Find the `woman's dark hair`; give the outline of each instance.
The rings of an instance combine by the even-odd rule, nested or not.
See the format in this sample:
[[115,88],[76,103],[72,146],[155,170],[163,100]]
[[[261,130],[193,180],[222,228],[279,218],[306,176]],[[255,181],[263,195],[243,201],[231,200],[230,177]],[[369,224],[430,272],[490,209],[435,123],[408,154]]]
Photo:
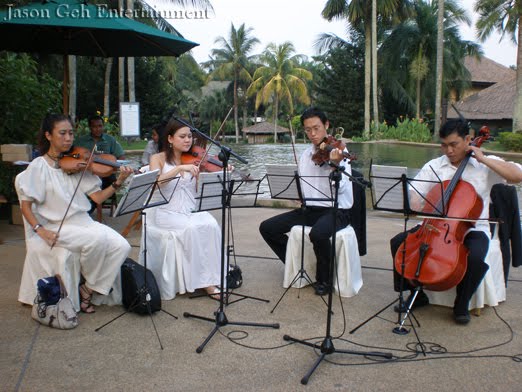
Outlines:
[[47,153],[50,147],[50,143],[45,135],[47,131],[51,135],[54,127],[57,122],[65,121],[69,121],[72,127],[73,125],[72,120],[68,115],[60,114],[48,114],[43,120],[38,134],[38,138],[39,152],[41,156]]
[[328,120],[326,115],[323,111],[316,107],[310,107],[303,112],[300,118],[301,124],[302,125],[304,125],[304,121],[309,118],[318,117],[325,126]]
[[439,138],[443,139],[456,132],[460,137],[465,138],[469,133],[469,126],[467,122],[461,119],[453,119],[448,121],[443,125],[442,125],[439,131]]
[[158,151],[165,151],[166,161],[170,164],[174,164],[174,154],[173,150],[169,147],[168,136],[174,136],[177,131],[182,128],[187,126],[176,119],[171,118],[165,126],[163,130],[157,130],[160,137],[158,147]]

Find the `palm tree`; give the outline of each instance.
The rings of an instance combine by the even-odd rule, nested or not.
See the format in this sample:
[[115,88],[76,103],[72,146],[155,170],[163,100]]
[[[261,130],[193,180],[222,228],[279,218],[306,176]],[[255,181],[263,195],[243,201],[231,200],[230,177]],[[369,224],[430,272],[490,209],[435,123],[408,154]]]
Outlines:
[[475,11],[480,15],[476,25],[478,32],[478,37],[481,41],[485,41],[493,31],[499,31],[502,35],[501,39],[507,34],[517,45],[516,89],[516,96],[513,117],[513,132],[522,132],[522,48],[520,43],[522,38],[522,32],[520,28],[522,25],[522,4],[520,0],[516,1],[510,0],[477,0],[475,7]]
[[238,109],[238,89],[241,83],[248,83],[252,79],[248,70],[250,59],[249,54],[253,48],[260,41],[256,38],[251,36],[253,28],[246,28],[244,23],[237,30],[232,23],[228,42],[222,35],[216,39],[214,43],[221,44],[221,49],[212,49],[213,61],[215,69],[209,76],[209,78],[218,78],[222,79],[229,78],[233,78],[233,91],[234,119],[236,139],[237,144],[239,141]]
[[[380,49],[380,56],[385,67],[381,67],[381,79],[383,87],[393,96],[394,100],[409,112],[416,111],[416,105],[432,110],[435,99],[434,95],[436,80],[433,74],[429,77],[429,70],[435,70],[437,59],[437,39],[438,3],[425,0],[418,0],[415,4],[415,18],[404,22],[396,26],[384,41]],[[473,55],[477,56],[481,54],[479,46],[473,42],[465,41],[460,38],[458,24],[462,22],[470,24],[470,20],[464,9],[460,8],[454,0],[446,0],[444,10],[444,30],[443,79],[443,91],[449,91],[450,86],[466,87],[460,81],[469,80],[469,73],[464,66],[463,60],[466,55]]]
[[[376,50],[372,49],[377,47],[377,38],[372,39],[372,7],[373,1],[361,0],[327,0],[324,8],[322,12],[323,17],[330,21],[334,19],[347,19],[354,27],[359,26],[364,30],[365,48],[365,81],[364,110],[364,137],[368,138],[369,136],[371,118],[370,113],[370,102],[372,79],[372,61],[376,63],[373,74],[375,79],[373,83],[375,87],[373,90],[374,94],[373,104],[378,106],[377,87],[377,65]],[[380,14],[381,20],[386,20],[395,23],[410,15],[410,1],[406,0],[380,0],[375,2],[376,8],[374,15]],[[378,109],[374,109],[374,115],[378,116]],[[379,118],[374,118],[374,121],[378,122]],[[375,55],[372,60],[372,51]],[[377,29],[375,26],[375,35]]]
[[297,66],[298,62],[303,60],[303,56],[299,55],[292,55],[295,51],[293,44],[287,41],[280,45],[272,43],[268,44],[266,48],[259,58],[264,65],[257,68],[253,77],[254,80],[247,90],[247,96],[257,95],[255,105],[256,109],[262,104],[267,105],[271,103],[273,108],[274,122],[274,142],[277,142],[277,121],[280,103],[287,104],[290,115],[294,112],[294,99],[308,105],[310,101],[306,81],[312,79],[312,75],[310,71]]
[[436,68],[436,90],[435,105],[434,128],[435,134],[440,127],[441,115],[442,91],[443,69],[444,45],[444,0],[438,0],[437,25],[437,42],[436,49],[437,47]]

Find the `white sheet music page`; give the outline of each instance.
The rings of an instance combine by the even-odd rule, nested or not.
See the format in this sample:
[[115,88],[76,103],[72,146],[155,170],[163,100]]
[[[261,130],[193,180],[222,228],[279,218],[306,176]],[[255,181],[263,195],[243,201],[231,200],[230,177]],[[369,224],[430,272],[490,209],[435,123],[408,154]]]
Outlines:
[[403,190],[401,180],[402,175],[407,175],[407,167],[394,166],[372,165],[371,172],[372,190],[374,194],[374,208],[378,208],[394,210],[404,210]]
[[133,212],[142,209],[148,202],[154,184],[159,174],[159,169],[141,174],[134,175],[129,183],[128,190],[124,195],[118,204],[118,205],[113,216],[118,216],[127,213]]
[[284,165],[266,164],[267,177],[271,195],[272,198],[277,199],[299,200],[299,195],[297,187],[295,175],[297,171],[297,165],[293,164],[289,165]]

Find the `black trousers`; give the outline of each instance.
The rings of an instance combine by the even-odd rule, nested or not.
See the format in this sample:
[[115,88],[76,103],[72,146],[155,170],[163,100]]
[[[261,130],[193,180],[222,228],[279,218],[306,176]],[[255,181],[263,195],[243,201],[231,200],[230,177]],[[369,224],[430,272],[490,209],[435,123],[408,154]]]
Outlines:
[[331,255],[331,244],[330,237],[336,232],[344,228],[350,224],[350,212],[346,209],[338,209],[335,219],[335,228],[333,224],[332,209],[327,207],[306,207],[303,209],[299,209],[287,212],[268,219],[264,221],[260,224],[259,230],[263,238],[283,263],[285,262],[285,258],[288,239],[288,233],[294,225],[302,225],[311,226],[309,237],[312,244],[317,261],[316,281],[326,283],[330,281],[330,271],[329,266]]
[[[489,239],[486,234],[480,231],[471,231],[466,236],[464,240],[464,245],[468,248],[469,252],[467,262],[467,269],[462,280],[457,286],[457,295],[455,301],[455,309],[462,310],[467,310],[469,306],[469,302],[485,275],[489,267],[485,262],[485,258],[487,254],[489,246]],[[405,239],[408,233],[416,231],[419,227],[418,226],[406,232],[400,233],[390,240],[391,252],[394,260],[398,248]],[[400,291],[401,276],[395,269],[395,263],[393,263],[394,267],[394,287],[395,291]],[[407,280],[403,280],[403,290],[413,290],[414,288]]]

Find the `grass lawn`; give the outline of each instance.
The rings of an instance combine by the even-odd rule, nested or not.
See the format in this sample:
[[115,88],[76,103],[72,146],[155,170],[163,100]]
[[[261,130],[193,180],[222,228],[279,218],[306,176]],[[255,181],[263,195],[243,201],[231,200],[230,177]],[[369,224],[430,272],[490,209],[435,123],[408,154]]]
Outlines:
[[126,139],[120,139],[118,140],[124,150],[144,150],[146,146],[148,141],[144,140],[129,141]]

